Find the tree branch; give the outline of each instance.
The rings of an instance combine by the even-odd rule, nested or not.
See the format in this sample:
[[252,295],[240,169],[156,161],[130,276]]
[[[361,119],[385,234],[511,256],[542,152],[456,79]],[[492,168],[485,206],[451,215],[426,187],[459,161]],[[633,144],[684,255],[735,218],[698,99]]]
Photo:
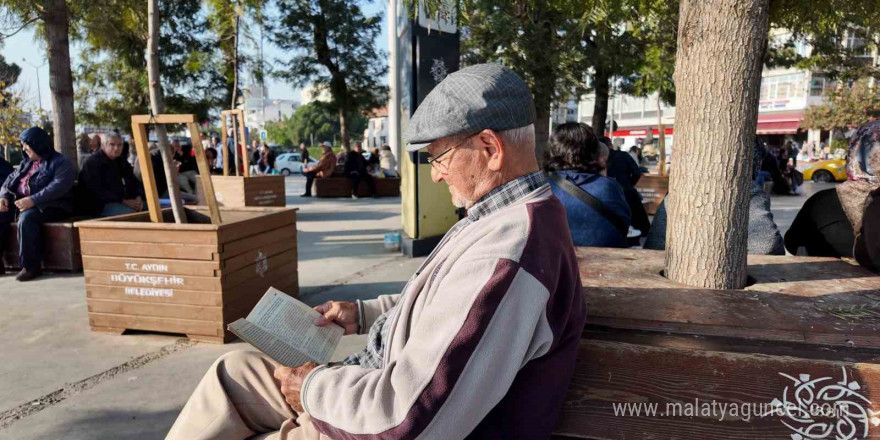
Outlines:
[[39,17],[34,17],[27,20],[20,26],[16,29],[10,33],[0,32],[0,38],[4,38],[3,39],[11,37],[15,35],[22,30],[37,21]]

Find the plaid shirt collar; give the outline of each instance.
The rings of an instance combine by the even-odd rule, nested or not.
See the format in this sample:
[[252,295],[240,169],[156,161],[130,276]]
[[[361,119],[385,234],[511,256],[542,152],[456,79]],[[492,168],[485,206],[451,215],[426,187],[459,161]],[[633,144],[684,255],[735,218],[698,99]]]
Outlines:
[[531,193],[547,183],[543,171],[537,171],[525,175],[510,181],[494,189],[484,196],[469,209],[467,218],[471,221],[476,221],[483,217],[490,215],[512,204],[523,197]]

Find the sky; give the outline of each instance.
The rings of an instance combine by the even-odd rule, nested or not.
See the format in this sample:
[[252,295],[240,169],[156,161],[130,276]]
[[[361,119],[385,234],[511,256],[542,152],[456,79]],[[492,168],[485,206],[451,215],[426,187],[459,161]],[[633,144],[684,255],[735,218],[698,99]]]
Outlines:
[[[22,67],[22,72],[16,85],[26,92],[27,105],[36,106],[40,94],[42,99],[42,106],[47,112],[51,110],[51,101],[46,53],[43,43],[34,40],[34,34],[32,29],[26,29],[7,39],[0,50],[7,62],[13,62]],[[376,46],[384,52],[388,52],[387,22],[385,18],[386,2],[381,0],[375,0],[364,6],[364,13],[370,15],[378,13],[383,13],[382,30],[375,42]],[[300,90],[278,79],[270,78],[266,82],[269,90],[269,97],[273,99],[287,99],[300,100]],[[264,60],[268,63],[275,59],[284,56],[284,52],[267,41],[264,44]],[[71,43],[71,59],[75,66],[79,63],[81,50],[76,43]],[[256,50],[245,46],[244,51],[256,54]],[[38,89],[37,72],[39,72],[39,91]],[[247,78],[245,78],[242,85],[247,85]],[[31,65],[42,66],[37,69]]]

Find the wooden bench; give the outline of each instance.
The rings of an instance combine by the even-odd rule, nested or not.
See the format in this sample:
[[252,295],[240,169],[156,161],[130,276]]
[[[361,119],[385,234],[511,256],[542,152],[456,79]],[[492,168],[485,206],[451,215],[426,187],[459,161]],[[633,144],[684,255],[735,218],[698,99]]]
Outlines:
[[[874,418],[880,408],[880,319],[871,313],[880,313],[880,277],[837,259],[800,257],[749,256],[749,273],[757,282],[744,290],[706,290],[680,285],[659,275],[664,265],[664,252],[626,249],[581,248],[577,250],[588,310],[588,320],[582,336],[576,370],[555,431],[554,439],[701,439],[816,438],[797,433],[796,429],[820,428],[812,422],[795,422],[775,405],[782,402],[829,405],[849,400],[868,412],[864,418],[855,406],[849,408],[858,436],[836,438],[880,438],[880,422]],[[815,416],[816,423],[825,422],[835,439],[837,417]],[[754,415],[763,407],[765,416]],[[737,405],[738,414],[733,414],[732,405]],[[752,411],[747,418],[742,410]]]
[[653,216],[668,193],[669,189],[669,177],[656,174],[643,174],[636,185],[637,190],[643,198],[643,204],[647,213]]
[[[315,178],[314,185],[315,196],[320,198],[343,197],[351,197],[351,182],[348,178],[341,176],[334,175],[328,178]],[[377,195],[381,197],[400,197],[400,178],[373,178]],[[362,180],[356,193],[360,197],[372,196],[368,184]]]
[[[51,271],[61,271],[82,272],[82,259],[79,238],[77,229],[72,222],[61,222],[47,223],[43,225],[43,269]],[[19,255],[18,231],[17,224],[13,222],[10,226],[8,246],[3,257],[3,261],[7,269],[20,268]]]

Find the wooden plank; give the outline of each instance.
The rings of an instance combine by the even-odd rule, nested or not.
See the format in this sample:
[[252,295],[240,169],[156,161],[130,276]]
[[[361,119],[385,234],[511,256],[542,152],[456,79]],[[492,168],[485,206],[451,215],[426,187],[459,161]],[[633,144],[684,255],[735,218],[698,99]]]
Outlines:
[[157,289],[117,286],[110,286],[86,284],[86,298],[117,300],[123,300],[158,303],[215,306],[223,306],[223,296],[221,292],[195,291],[176,289]]
[[[94,219],[85,221],[75,222],[74,226],[81,229],[87,228],[102,229],[119,229],[164,231],[217,231],[218,226],[207,223],[188,223],[184,224],[168,223],[150,223],[149,217],[149,213],[142,212],[107,218]],[[167,220],[173,218],[171,207],[162,210],[163,219]],[[188,207],[185,209],[191,217],[196,209]]]
[[224,274],[222,280],[224,286],[234,286],[243,282],[258,278],[264,278],[269,272],[281,267],[290,267],[290,263],[293,263],[293,271],[296,271],[297,255],[296,250],[289,250],[289,251],[271,256],[261,255],[259,259],[244,267],[236,271],[232,271]]
[[283,240],[275,243],[271,243],[265,246],[250,250],[231,258],[226,259],[222,261],[222,274],[231,273],[244,267],[253,264],[257,260],[259,255],[272,256],[283,252],[292,251],[296,252],[297,246],[295,234],[292,240]]
[[132,245],[131,243],[117,242],[101,242],[81,241],[82,255],[109,256],[143,258],[177,259],[198,260],[213,260],[218,259],[218,247],[207,245],[150,244]]
[[138,122],[144,116],[132,116],[132,133],[134,134],[136,150],[141,172],[150,219],[154,223],[162,223],[161,208],[159,204],[158,195],[154,172],[152,166],[151,156],[149,151],[147,134],[145,125],[149,120],[149,115],[146,122]]
[[255,229],[251,232],[256,234],[249,237],[244,237],[235,241],[229,242],[221,245],[221,258],[224,260],[231,258],[251,250],[258,249],[273,244],[283,242],[291,242],[296,243],[296,229],[291,225],[285,225],[271,230],[263,229]]
[[201,182],[204,188],[207,203],[210,213],[212,224],[218,225],[222,223],[220,211],[215,198],[212,180],[210,171],[205,154],[204,149],[201,143],[199,127],[195,122],[190,122],[188,126],[191,135],[193,147],[196,153],[195,154]]
[[135,229],[107,229],[85,228],[81,231],[80,236],[83,241],[104,242],[156,243],[157,242],[164,242],[180,244],[218,245],[218,240],[216,232],[208,230],[200,231],[188,231],[171,229],[160,232],[155,230],[143,229],[139,230]]
[[178,289],[198,291],[220,292],[222,288],[221,278],[209,277],[183,276],[172,274],[162,274],[119,272],[111,272],[84,270],[85,284],[131,287],[145,287],[161,289]]
[[221,111],[221,136],[223,160],[223,175],[228,177],[229,173],[229,164],[227,136],[227,128],[226,119],[225,115]]
[[[724,336],[845,346],[854,344],[858,346],[880,348],[880,320],[845,320],[834,311],[867,306],[876,308],[880,297],[880,278],[860,268],[839,266],[839,273],[850,273],[839,277],[820,268],[819,264],[847,264],[826,259],[787,257],[749,256],[750,274],[755,264],[762,267],[755,272],[756,283],[745,290],[712,290],[696,289],[672,282],[660,275],[663,265],[663,253],[643,250],[583,248],[577,250],[581,277],[589,311],[588,324],[623,329],[666,331],[687,334]],[[829,286],[824,296],[805,284],[810,283]],[[788,283],[802,285],[804,290],[797,292]],[[783,269],[773,276],[773,266]],[[781,281],[786,277],[792,277],[792,281]]]
[[248,284],[240,286],[238,289],[247,289],[247,292],[238,292],[231,299],[223,303],[223,317],[225,323],[230,323],[241,317],[245,317],[252,309],[269,288],[273,287],[295,298],[299,296],[298,281],[298,276],[295,272],[284,274],[282,278],[278,278],[273,281],[260,280],[260,283],[254,285]]
[[151,259],[123,257],[87,256],[83,258],[85,270],[142,273],[147,273],[185,275],[208,277],[219,276],[220,261],[199,261]]
[[[836,362],[776,356],[698,351],[684,349],[662,348],[614,342],[581,340],[577,365],[555,431],[557,435],[578,438],[605,439],[750,439],[767,438],[790,439],[795,432],[782,422],[804,430],[811,426],[811,422],[799,423],[784,415],[766,410],[774,399],[801,404],[809,397],[816,403],[833,405],[837,401],[855,402],[864,409],[874,409],[855,394],[875,403],[880,399],[880,364]],[[847,428],[846,424],[836,425],[837,418],[814,417],[817,423],[828,423],[823,428],[833,431]],[[862,438],[867,418],[852,416],[858,430],[858,436],[838,438]],[[643,405],[641,415],[620,412],[626,403]],[[866,438],[880,439],[880,430],[872,426]],[[644,415],[644,409],[655,406],[657,415]],[[799,380],[819,381],[799,388]],[[688,407],[698,410],[689,416],[683,415]],[[855,406],[850,408],[851,415],[859,414]],[[744,413],[743,408],[750,410],[748,418]],[[738,413],[731,411],[735,404]]]
[[87,299],[87,305],[89,313],[100,313],[126,315],[133,315],[145,317],[157,317],[187,319],[222,323],[223,319],[222,307],[202,306],[129,301],[94,299]]
[[242,298],[252,296],[261,297],[267,291],[269,287],[275,287],[286,286],[284,292],[294,297],[299,297],[298,276],[297,271],[291,267],[270,273],[264,278],[255,279],[249,282],[225,288],[223,292],[223,305],[238,303]]
[[151,124],[189,124],[197,122],[194,115],[190,114],[162,114],[158,115],[132,115],[132,124],[144,124],[142,125]]
[[174,333],[206,335],[211,336],[222,336],[225,330],[222,323],[217,322],[170,318],[147,317],[128,315],[96,313],[89,313],[89,323],[91,327],[107,327],[154,331]]

